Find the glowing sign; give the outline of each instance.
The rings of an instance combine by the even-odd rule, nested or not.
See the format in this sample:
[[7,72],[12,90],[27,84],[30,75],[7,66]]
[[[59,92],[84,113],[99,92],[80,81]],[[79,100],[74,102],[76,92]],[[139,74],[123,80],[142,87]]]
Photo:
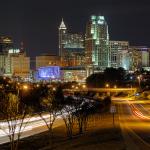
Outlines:
[[44,78],[48,79],[46,78],[55,79],[61,78],[60,77],[60,67],[58,66],[49,66],[47,67],[40,67],[38,70],[38,74],[39,78],[41,78],[46,79]]

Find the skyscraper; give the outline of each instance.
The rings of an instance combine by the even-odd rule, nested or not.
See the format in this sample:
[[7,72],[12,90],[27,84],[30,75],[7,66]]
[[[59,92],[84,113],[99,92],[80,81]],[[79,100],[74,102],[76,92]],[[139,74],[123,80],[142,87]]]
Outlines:
[[109,53],[109,41],[108,26],[106,21],[104,17],[105,16],[98,16],[92,15],[94,16],[91,16],[90,20],[87,24],[86,29],[85,48],[86,59],[87,65],[91,65],[95,67],[101,69],[99,70],[104,70],[105,68],[110,66]]
[[59,29],[59,55],[62,61],[63,53],[63,51],[66,39],[67,29],[65,24],[63,20],[64,19],[62,19]]
[[73,35],[73,33],[69,33],[67,30],[66,26],[63,20],[63,18],[59,28],[59,55],[61,59],[61,65],[64,66],[75,66],[80,64],[78,63],[77,64],[76,58],[80,58],[77,60],[79,61],[82,56],[83,56],[84,50],[84,36],[81,34],[74,33]]

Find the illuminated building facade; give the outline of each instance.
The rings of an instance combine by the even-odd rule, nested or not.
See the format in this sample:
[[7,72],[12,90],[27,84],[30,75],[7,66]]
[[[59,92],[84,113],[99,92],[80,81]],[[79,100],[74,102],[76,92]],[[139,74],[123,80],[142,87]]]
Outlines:
[[124,69],[128,69],[129,59],[128,55],[129,43],[128,41],[109,41],[109,45],[110,57],[110,66],[114,68],[123,67]]
[[82,51],[84,48],[84,38],[82,34],[72,34],[68,33],[66,37],[65,42],[64,49],[69,50],[67,51],[71,50],[78,51],[81,49]]
[[45,67],[41,67],[37,69],[37,72],[35,78],[36,81],[40,81],[42,80],[51,82],[52,80],[55,81],[62,80],[60,81],[69,82],[74,81],[81,82],[85,82],[87,75],[86,71],[84,67],[67,67],[51,66],[47,66]]
[[61,80],[65,82],[69,82],[67,81],[71,82],[74,81],[81,82],[85,82],[87,75],[87,73],[84,67],[63,67],[62,69],[61,67],[61,71],[62,79]]
[[29,76],[30,68],[30,58],[26,56],[26,54],[21,52],[21,50],[19,49],[8,49],[7,52],[7,54],[1,53],[0,56],[0,75],[9,76],[9,77],[14,76],[25,78]]
[[92,65],[96,67],[100,68],[100,70],[104,70],[105,68],[110,66],[110,62],[109,57],[110,59],[109,45],[109,41],[108,26],[106,21],[104,17],[105,16],[93,16],[95,15],[91,16],[90,20],[87,24],[86,29],[85,46],[85,50],[86,60],[87,65]]
[[64,46],[64,61],[67,67],[68,66],[78,66],[83,64],[83,61],[81,61],[85,59],[83,59],[84,47],[84,38],[82,34],[74,34],[68,33],[67,36],[66,40],[66,44]]
[[0,36],[0,53],[8,53],[8,50],[13,48],[13,41],[11,37],[5,36]]
[[67,29],[65,24],[63,20],[64,19],[62,19],[59,29],[59,56],[61,59],[62,62],[64,54],[63,52],[64,50],[64,46],[66,42],[67,33]]
[[9,49],[8,48],[7,53],[2,52],[0,55],[0,73],[1,75],[10,76],[12,75],[11,61],[11,57],[15,55],[17,55],[21,52],[20,51],[19,49]]
[[19,54],[11,55],[11,67],[12,75],[18,77],[24,78],[28,78],[30,73],[30,57],[27,57],[25,53],[17,53]]
[[6,61],[6,56],[5,55],[1,53],[0,56],[0,76],[4,75],[5,71],[5,61],[6,63],[5,59]]
[[134,71],[142,68],[143,67],[148,67],[150,66],[149,61],[150,58],[149,53],[149,48],[148,48],[144,46],[131,46],[129,49],[130,56],[131,58],[131,62],[130,69]]
[[50,66],[52,66],[61,65],[60,58],[61,57],[54,55],[44,54],[40,56],[36,56],[36,70],[41,67]]
[[38,80],[55,80],[53,79],[57,80],[55,79],[60,79],[60,67],[58,66],[48,66],[46,67],[42,67],[38,68],[37,72],[38,70],[37,74],[38,72],[37,76]]
[[128,50],[122,50],[124,51],[119,51],[118,55],[119,59],[118,66],[119,67],[123,68],[128,71],[129,70],[131,70],[131,66],[132,60],[130,54]]
[[9,53],[9,49],[13,49],[13,41],[11,37],[5,36],[0,36],[0,75],[5,75],[9,74],[10,76],[11,72],[10,61]]
[[[80,64],[80,66],[83,62],[82,60],[79,64],[79,61],[83,58],[84,48],[84,36],[81,34],[73,34],[68,32],[65,24],[64,23],[63,19],[62,21],[59,28],[59,55],[61,59],[61,66],[76,66]],[[77,61],[75,60],[78,59]]]

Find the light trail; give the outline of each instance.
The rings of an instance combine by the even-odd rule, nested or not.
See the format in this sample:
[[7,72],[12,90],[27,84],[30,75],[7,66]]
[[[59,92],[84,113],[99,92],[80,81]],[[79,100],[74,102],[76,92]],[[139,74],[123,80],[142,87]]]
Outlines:
[[[131,109],[134,114],[135,115],[140,118],[143,119],[150,120],[150,117],[147,116],[142,113],[135,105],[131,104],[130,103],[130,107]],[[144,109],[145,109],[145,108],[144,107]]]
[[[14,121],[10,121],[9,123],[7,121],[3,122],[0,122],[0,137],[7,136],[9,136],[9,134],[12,134],[10,130],[9,131],[9,126],[8,124],[11,124],[13,127],[13,125],[17,125],[14,132],[16,134],[20,132],[21,133],[28,131],[30,131],[34,128],[40,127],[45,125],[45,123],[41,117],[37,116],[38,117],[25,118],[23,122],[23,125],[20,130],[21,123],[20,125],[21,121],[21,120]],[[49,119],[48,121],[50,115],[48,114],[41,116],[45,119],[47,119],[47,123],[50,123]],[[59,119],[59,116],[58,117]]]

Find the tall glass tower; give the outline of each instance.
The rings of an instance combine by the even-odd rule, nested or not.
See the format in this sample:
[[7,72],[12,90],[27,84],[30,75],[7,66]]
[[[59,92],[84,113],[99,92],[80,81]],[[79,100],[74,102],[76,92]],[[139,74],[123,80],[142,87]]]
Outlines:
[[97,67],[101,70],[104,70],[105,68],[110,66],[109,57],[110,59],[109,52],[109,41],[108,26],[106,21],[104,17],[105,16],[98,16],[92,15],[89,22],[87,23],[86,30],[85,48],[86,58],[87,65],[94,65],[92,66]]

